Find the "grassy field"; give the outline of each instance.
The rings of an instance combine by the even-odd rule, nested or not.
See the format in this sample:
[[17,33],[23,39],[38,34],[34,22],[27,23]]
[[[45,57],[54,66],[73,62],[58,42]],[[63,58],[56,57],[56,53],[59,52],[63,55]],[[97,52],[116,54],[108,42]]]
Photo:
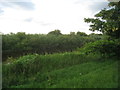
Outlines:
[[107,58],[101,58],[101,56],[96,54],[97,55],[92,54],[88,55],[81,54],[76,52],[69,53],[65,52],[67,53],[56,54],[40,55],[36,54],[32,55],[28,55],[15,59],[11,59],[4,63],[3,66],[3,88],[117,88],[118,86],[118,60]]

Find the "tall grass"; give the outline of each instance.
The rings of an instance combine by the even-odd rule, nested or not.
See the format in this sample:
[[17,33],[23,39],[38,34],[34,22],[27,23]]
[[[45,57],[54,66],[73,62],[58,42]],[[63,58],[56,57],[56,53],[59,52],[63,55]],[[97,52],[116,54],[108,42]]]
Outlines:
[[[17,59],[10,61],[6,62],[8,63],[3,64],[3,86],[4,88],[8,87],[19,88],[27,88],[40,87],[38,88],[44,87],[44,88],[48,87],[52,88],[63,87],[73,87],[71,88],[77,87],[81,87],[79,88],[86,87],[94,87],[93,83],[97,82],[97,76],[99,79],[99,74],[103,73],[103,76],[101,76],[101,79],[103,79],[103,83],[107,76],[108,78],[109,79],[107,80],[112,82],[112,86],[108,86],[111,84],[109,84],[102,87],[116,87],[117,85],[115,80],[115,84],[112,80],[113,79],[111,75],[110,77],[109,78],[107,72],[110,74],[117,68],[115,63],[115,61],[111,60],[109,61],[107,60],[103,62],[100,62],[106,59],[101,58],[100,55],[95,54],[97,55],[92,54],[88,55],[81,54],[77,52],[70,53],[66,52],[66,53],[57,54],[39,55],[38,54],[30,55],[23,56]],[[95,85],[95,87],[101,87],[99,83],[98,85]],[[116,75],[116,73],[112,74],[112,75]],[[88,79],[91,81],[86,81]],[[85,83],[82,84],[82,81],[83,82]],[[86,85],[82,85],[84,84],[88,84]],[[113,69],[112,67],[113,64]],[[95,74],[95,79],[94,77]]]

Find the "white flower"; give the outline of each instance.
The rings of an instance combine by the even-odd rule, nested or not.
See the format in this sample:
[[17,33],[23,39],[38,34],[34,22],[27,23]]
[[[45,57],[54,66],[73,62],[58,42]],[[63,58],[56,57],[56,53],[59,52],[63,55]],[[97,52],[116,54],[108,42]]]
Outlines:
[[82,75],[82,73],[79,74]]

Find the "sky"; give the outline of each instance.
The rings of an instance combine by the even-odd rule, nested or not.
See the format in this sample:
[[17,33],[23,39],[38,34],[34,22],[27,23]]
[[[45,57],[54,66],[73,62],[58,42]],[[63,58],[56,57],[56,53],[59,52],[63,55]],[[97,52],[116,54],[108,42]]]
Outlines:
[[[84,22],[84,18],[90,18],[92,17],[102,9],[107,8],[108,1],[106,0],[0,0],[0,32],[4,33],[5,34],[12,32],[13,33],[22,32],[31,33],[35,34],[34,33],[46,34],[51,31],[58,29],[64,34],[68,34],[71,32],[78,32],[78,31],[87,33],[88,34],[92,33],[93,32],[89,31],[89,24]],[[98,33],[97,31],[96,33]]]

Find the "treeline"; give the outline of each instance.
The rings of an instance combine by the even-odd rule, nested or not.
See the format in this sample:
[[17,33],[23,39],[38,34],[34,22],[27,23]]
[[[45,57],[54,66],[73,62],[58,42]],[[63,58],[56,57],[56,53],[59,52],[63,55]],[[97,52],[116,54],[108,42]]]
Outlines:
[[19,32],[16,34],[13,33],[9,34],[3,34],[2,37],[2,53],[3,57],[2,55],[3,60],[7,59],[9,57],[16,57],[24,55],[33,53],[44,54],[50,54],[55,53],[72,51],[83,46],[85,44],[89,42],[93,42],[94,41],[99,40],[103,37],[102,36],[101,34],[93,34],[87,35],[87,34],[82,32],[78,32],[76,33],[72,32],[69,34],[61,34],[60,30],[55,30],[53,31],[52,31],[47,34],[27,34],[23,32]]

